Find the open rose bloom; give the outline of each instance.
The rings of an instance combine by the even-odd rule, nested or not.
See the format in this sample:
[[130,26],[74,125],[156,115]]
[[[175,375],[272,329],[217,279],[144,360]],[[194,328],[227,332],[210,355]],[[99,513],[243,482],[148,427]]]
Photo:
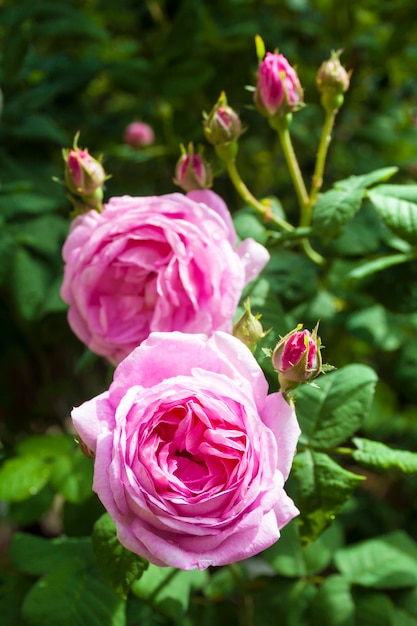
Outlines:
[[186,195],[178,193],[152,197],[113,197],[100,213],[93,210],[76,218],[63,248],[65,267],[61,296],[69,305],[68,320],[73,331],[91,350],[117,364],[153,331],[174,331],[211,334],[215,330],[231,331],[232,320],[244,286],[259,274],[270,257],[265,248],[251,239],[246,239],[236,248],[236,233],[228,210],[222,199],[210,190],[195,190]]
[[280,529],[299,513],[284,490],[284,483],[289,473],[300,430],[293,411],[279,392],[268,395],[268,386],[262,371],[248,348],[233,336],[217,331],[209,339],[205,335],[174,332],[152,334],[117,367],[109,390],[72,411],[72,417],[75,428],[83,442],[95,455],[94,489],[116,524],[119,541],[127,548],[157,565],[189,569],[228,564],[255,555],[278,540]]

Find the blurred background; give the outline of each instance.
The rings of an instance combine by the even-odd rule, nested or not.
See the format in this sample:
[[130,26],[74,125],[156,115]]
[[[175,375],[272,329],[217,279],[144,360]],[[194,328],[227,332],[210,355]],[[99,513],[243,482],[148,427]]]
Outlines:
[[[257,197],[275,196],[292,220],[297,220],[297,205],[277,138],[252,105],[252,95],[244,86],[255,84],[257,67],[254,37],[260,33],[268,50],[279,49],[298,70],[307,106],[293,118],[293,141],[307,181],[312,175],[323,116],[315,80],[317,69],[333,50],[343,49],[342,63],[352,71],[351,86],[338,117],[326,172],[325,191],[338,179],[392,165],[399,167],[394,183],[414,183],[417,173],[417,5],[409,0],[352,0],[346,4],[332,0],[151,0],[147,1],[119,0],[1,0],[0,5],[0,86],[2,93],[0,135],[0,433],[4,457],[26,436],[64,429],[71,408],[104,389],[111,378],[111,367],[87,351],[72,333],[66,321],[66,306],[58,296],[63,273],[61,247],[69,228],[71,206],[59,181],[63,174],[62,148],[71,147],[75,133],[80,132],[79,144],[97,157],[101,153],[106,171],[113,176],[106,183],[105,195],[155,195],[177,190],[172,180],[180,143],[204,143],[201,112],[210,110],[223,89],[230,105],[238,111],[247,130],[241,139],[238,163],[243,178]],[[342,282],[346,271],[360,256],[371,257],[385,248],[382,226],[365,206],[327,251],[334,265],[325,280],[311,263],[291,250],[276,251],[270,271],[276,286],[265,322],[283,333],[300,321],[312,328],[320,316],[326,359],[338,366],[354,361],[373,365],[381,379],[374,410],[363,433],[392,444],[417,449],[417,312],[417,263],[410,263],[383,272],[353,287]],[[415,479],[401,479],[401,489],[395,477],[371,479],[372,494],[364,490],[357,498],[372,501],[367,515],[353,524],[356,536],[403,525],[415,532]],[[205,155],[213,161],[216,178],[214,187],[238,218],[243,205],[208,144]],[[143,121],[154,130],[155,141],[139,149],[123,143],[125,127],[133,121]]]

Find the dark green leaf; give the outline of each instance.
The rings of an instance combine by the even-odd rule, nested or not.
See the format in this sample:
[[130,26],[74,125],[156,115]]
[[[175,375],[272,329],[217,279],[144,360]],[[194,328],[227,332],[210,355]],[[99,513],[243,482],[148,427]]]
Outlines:
[[337,575],[333,575],[328,577],[320,587],[318,592],[314,599],[312,604],[311,621],[311,626],[356,626],[355,617],[355,608],[348,581]]
[[100,569],[105,579],[110,585],[121,597],[126,598],[133,582],[139,580],[142,575],[148,566],[148,561],[141,557],[131,552],[122,546],[116,536],[116,527],[113,521],[107,513],[106,513],[99,518],[94,526],[92,538],[93,551]]
[[313,446],[329,448],[335,447],[353,434],[360,426],[369,411],[373,397],[377,377],[374,371],[365,365],[351,364],[317,379],[317,387],[309,385],[303,385],[297,392],[297,414],[302,431],[301,442]]
[[382,443],[362,438],[354,438],[353,441],[357,448],[353,453],[353,458],[359,463],[371,469],[378,471],[393,469],[397,469],[405,473],[417,473],[417,453],[404,450],[395,450]]
[[333,520],[336,514],[352,494],[353,490],[363,481],[363,477],[346,470],[339,465],[326,454],[308,450],[296,455],[294,460],[292,474],[296,481],[296,488],[297,492],[296,503],[301,513],[298,519],[300,526],[300,537],[303,545],[313,541],[326,529]]
[[51,280],[51,275],[47,265],[42,262],[42,260],[35,257],[23,247],[19,247],[16,252],[10,278],[10,285],[15,303],[21,317],[25,320],[33,320],[37,318],[47,293]]
[[323,194],[314,206],[313,217],[313,226],[315,233],[323,239],[328,240],[338,233],[342,226],[351,220],[359,209],[361,205],[364,194],[364,189],[347,190],[333,189]]
[[341,549],[335,553],[335,564],[347,580],[354,584],[366,587],[371,587],[379,589],[386,588],[397,588],[417,585],[417,545],[404,531],[394,531],[394,532]]
[[309,609],[312,601],[316,593],[316,588],[312,583],[304,580],[293,581],[282,579],[276,577],[265,584],[255,589],[253,596],[254,604],[254,624],[261,626],[301,626],[311,626],[309,615]]
[[67,560],[42,577],[32,588],[26,597],[22,609],[23,615],[27,621],[28,626],[72,626],[125,626],[125,603],[116,593],[111,590],[99,575],[98,571],[88,562],[80,563],[76,561]]
[[151,564],[139,580],[134,582],[131,587],[133,593],[138,597],[153,603],[156,609],[165,615],[178,619],[180,615],[185,613],[189,605],[189,596],[193,588],[202,588],[207,584],[208,578],[207,571],[203,570],[182,571],[169,567],[164,569]]
[[417,245],[417,204],[409,201],[385,195],[373,191],[368,193],[368,197],[374,207],[375,210],[387,226],[397,235],[414,246]]
[[53,573],[58,565],[63,562],[68,560],[76,563],[81,567],[86,560],[93,563],[93,559],[90,538],[65,538],[47,539],[26,533],[18,532],[14,534],[10,552],[11,559],[16,568],[21,571],[26,573],[38,576],[48,573]]
[[334,523],[315,540],[304,547],[301,544],[299,534],[299,526],[297,520],[294,520],[282,530],[280,539],[273,546],[262,553],[262,558],[271,565],[276,573],[288,577],[304,577],[308,575],[313,575],[318,573],[328,566],[332,559],[335,550],[341,546],[342,542],[341,532],[336,522]]
[[353,588],[353,596],[355,604],[355,612],[356,620],[355,624],[358,626],[393,626],[393,619],[394,617],[393,606],[388,597],[382,593]]
[[19,575],[11,575],[6,577],[2,577],[0,584],[0,624],[3,626],[21,626],[22,622],[21,607],[25,596],[32,584],[32,580],[26,577]]

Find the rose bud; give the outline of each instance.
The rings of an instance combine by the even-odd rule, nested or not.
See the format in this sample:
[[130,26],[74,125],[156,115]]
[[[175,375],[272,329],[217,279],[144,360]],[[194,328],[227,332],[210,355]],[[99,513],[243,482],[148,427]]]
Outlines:
[[268,117],[272,117],[278,114],[287,114],[296,111],[304,106],[303,97],[303,91],[296,72],[283,55],[268,52],[260,65],[258,73],[258,79],[254,97],[256,106],[260,113]]
[[253,352],[254,352],[259,341],[267,335],[269,331],[264,332],[261,322],[259,320],[262,315],[253,315],[251,311],[249,298],[244,301],[244,312],[240,318],[236,322],[233,327],[233,335],[241,341]]
[[228,105],[226,95],[222,92],[216,104],[208,115],[205,116],[204,123],[204,131],[206,139],[215,146],[221,146],[225,144],[230,144],[236,141],[243,132],[242,123],[236,111]]
[[318,376],[321,372],[322,362],[320,350],[321,346],[321,341],[317,334],[317,325],[311,334],[308,330],[302,330],[302,325],[300,324],[292,331],[283,337],[277,344],[272,354],[272,365],[277,373],[282,393],[286,393],[295,388],[299,383],[310,381]]
[[90,155],[87,149],[80,149],[77,145],[78,134],[74,141],[74,146],[71,150],[63,149],[63,156],[65,163],[65,169],[64,176],[65,184],[70,192],[83,196],[89,196],[102,186],[106,178],[104,169],[101,163]]
[[150,145],[154,142],[155,138],[154,133],[151,127],[147,124],[143,122],[133,122],[126,127],[124,134],[124,142],[128,145],[132,146],[136,148],[144,147]]
[[194,153],[194,147],[191,142],[188,147],[188,151],[181,145],[182,154],[177,162],[175,170],[175,176],[173,182],[187,192],[205,189],[211,187],[213,179],[211,168],[209,164],[203,157],[201,153]]
[[322,63],[318,71],[316,79],[316,83],[319,90],[322,94],[322,103],[325,109],[337,110],[342,106],[344,98],[343,94],[349,89],[351,72],[348,72],[341,64],[339,58],[342,50],[332,51],[330,59]]

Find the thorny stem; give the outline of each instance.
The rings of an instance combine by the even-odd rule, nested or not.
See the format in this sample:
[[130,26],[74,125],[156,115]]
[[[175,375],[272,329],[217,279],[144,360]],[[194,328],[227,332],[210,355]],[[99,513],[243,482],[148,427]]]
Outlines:
[[237,169],[235,159],[233,158],[225,159],[225,162],[229,176],[234,186],[241,197],[244,201],[255,209],[264,219],[266,221],[272,222],[287,232],[294,230],[293,226],[283,219],[272,213],[271,209],[266,205],[263,204],[256,199],[244,183]]

